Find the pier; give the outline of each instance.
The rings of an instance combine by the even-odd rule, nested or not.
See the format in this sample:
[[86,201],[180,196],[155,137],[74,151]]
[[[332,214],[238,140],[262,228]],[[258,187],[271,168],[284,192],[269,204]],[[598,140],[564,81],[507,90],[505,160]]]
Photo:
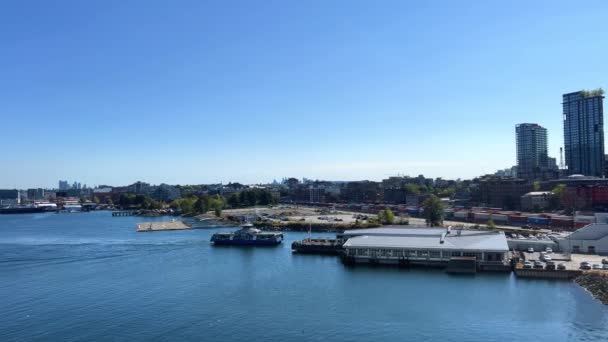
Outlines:
[[138,232],[162,231],[167,230],[180,230],[191,229],[192,227],[181,221],[169,221],[167,222],[146,222],[137,224],[136,227]]
[[113,217],[118,217],[133,216],[135,215],[135,211],[116,211],[112,212],[112,214]]

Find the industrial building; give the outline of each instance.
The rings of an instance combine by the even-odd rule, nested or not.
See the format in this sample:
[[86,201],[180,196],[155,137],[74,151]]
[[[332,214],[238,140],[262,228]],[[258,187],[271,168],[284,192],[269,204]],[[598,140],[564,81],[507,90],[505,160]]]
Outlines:
[[457,260],[460,262],[464,259],[471,261],[473,266],[478,269],[488,269],[494,267],[494,270],[505,270],[508,264],[508,245],[503,232],[459,229],[418,227],[405,226],[397,228],[387,228],[348,230],[336,237],[346,241],[343,246],[345,257],[356,263],[400,264],[405,263],[412,265],[437,266],[449,266],[450,262]]
[[608,214],[603,213],[601,214],[595,214],[595,222],[587,225],[571,233],[563,238],[558,239],[557,242],[559,244],[560,250],[569,253],[583,253],[604,255],[608,255]]

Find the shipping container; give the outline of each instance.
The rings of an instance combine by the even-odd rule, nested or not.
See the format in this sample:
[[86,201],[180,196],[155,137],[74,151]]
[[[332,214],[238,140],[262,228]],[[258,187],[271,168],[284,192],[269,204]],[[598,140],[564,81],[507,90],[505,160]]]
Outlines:
[[490,218],[490,214],[488,213],[483,213],[477,212],[475,213],[474,214],[474,219],[477,220],[488,220]]
[[550,221],[548,218],[540,217],[528,217],[528,224],[536,226],[548,226]]
[[574,226],[574,222],[572,218],[559,218],[553,217],[550,222],[550,226],[553,228],[560,228],[569,229],[573,227]]
[[503,223],[508,222],[508,216],[503,214],[491,214],[490,217],[494,222],[499,222]]
[[454,218],[461,219],[465,220],[468,219],[469,213],[468,211],[457,211],[453,213]]
[[509,218],[509,222],[513,224],[516,223],[521,224],[525,224],[528,222],[528,218],[527,216],[515,215],[509,215],[508,218]]

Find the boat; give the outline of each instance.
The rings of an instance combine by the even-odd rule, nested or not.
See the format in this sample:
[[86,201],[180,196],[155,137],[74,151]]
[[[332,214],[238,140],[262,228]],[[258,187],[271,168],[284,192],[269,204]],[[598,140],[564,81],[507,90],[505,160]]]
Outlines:
[[0,214],[17,214],[38,213],[44,212],[47,210],[43,207],[39,207],[34,205],[16,205],[14,206],[9,206],[0,208]]
[[233,232],[221,232],[213,234],[211,241],[214,245],[241,246],[271,246],[280,244],[283,240],[283,236],[282,232],[275,232],[263,231],[254,227],[252,224],[248,223],[241,226],[241,229]]
[[63,210],[69,213],[77,212],[81,212],[82,210],[82,205],[77,201],[66,201],[63,206]]

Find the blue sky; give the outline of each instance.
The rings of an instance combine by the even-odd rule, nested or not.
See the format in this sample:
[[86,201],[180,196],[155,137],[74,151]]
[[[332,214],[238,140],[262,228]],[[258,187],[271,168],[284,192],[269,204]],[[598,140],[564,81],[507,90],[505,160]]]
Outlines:
[[550,154],[557,157],[563,138],[561,116],[561,94],[572,91],[608,86],[608,1],[587,1],[584,5],[571,1],[218,1],[3,1],[0,5],[0,109],[3,144],[0,161],[0,188],[13,187],[55,186],[58,179],[77,180],[89,184],[126,184],[137,180],[185,184],[237,181],[251,183],[289,176],[337,180],[380,179],[397,173],[449,178],[470,178],[515,164],[515,123],[536,122],[549,129]]

